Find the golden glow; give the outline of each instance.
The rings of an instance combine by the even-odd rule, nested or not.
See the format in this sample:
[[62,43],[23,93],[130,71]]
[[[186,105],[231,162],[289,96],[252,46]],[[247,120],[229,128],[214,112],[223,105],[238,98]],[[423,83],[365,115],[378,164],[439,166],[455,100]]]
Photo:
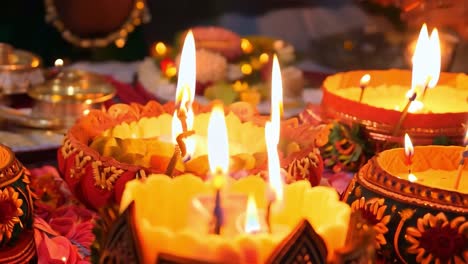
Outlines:
[[266,53],[262,53],[259,57],[259,61],[263,64],[267,63],[269,60],[269,55]]
[[253,47],[249,40],[244,38],[242,38],[241,41],[241,48],[244,53],[248,54],[252,52],[253,51]]
[[138,1],[136,4],[136,8],[139,9],[143,9],[144,7],[144,3],[142,1]]
[[248,197],[248,199],[245,217],[244,230],[247,233],[255,233],[260,231],[261,229],[258,212],[256,202],[254,197],[251,193]]
[[250,75],[252,73],[253,69],[251,65],[247,63],[243,64],[241,66],[241,72],[245,75]]
[[225,181],[225,176],[228,172],[229,164],[229,154],[228,135],[225,120],[223,107],[219,105],[213,106],[208,127],[208,159],[211,172],[213,176],[213,182],[216,188],[221,188]]
[[167,49],[166,45],[162,42],[157,42],[155,46],[155,50],[157,55],[162,56],[166,54],[167,50]]
[[82,114],[85,116],[89,114],[90,110],[88,109],[84,109],[86,110],[83,110]]
[[408,176],[408,181],[412,182],[416,182],[418,179],[414,174],[410,173]]
[[64,61],[63,60],[59,58],[60,59],[56,59],[54,63],[54,66],[57,67],[62,67],[64,65]]
[[408,157],[412,157],[414,154],[414,148],[410,138],[408,134],[406,132],[404,137],[405,145],[405,155]]
[[37,58],[33,58],[33,60],[31,62],[31,67],[38,67],[40,63],[38,59]]
[[171,65],[172,66],[168,66],[165,71],[165,75],[170,78],[175,76],[177,73],[177,68],[175,66]]
[[368,74],[366,74],[362,76],[360,80],[360,85],[363,86],[367,86],[369,83],[371,79],[371,76]]
[[118,48],[122,48],[124,47],[126,43],[125,39],[121,38],[120,38],[116,40],[115,39],[115,44]]

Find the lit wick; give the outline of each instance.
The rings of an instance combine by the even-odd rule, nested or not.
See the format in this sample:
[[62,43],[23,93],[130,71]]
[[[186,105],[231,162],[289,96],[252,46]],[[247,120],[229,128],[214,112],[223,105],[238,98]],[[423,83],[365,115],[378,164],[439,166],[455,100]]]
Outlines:
[[411,174],[412,174],[412,159],[414,155],[414,148],[412,144],[411,140],[408,134],[405,133],[404,139],[405,147],[404,145],[405,155],[405,164],[408,168],[408,173]]
[[440,76],[441,64],[441,50],[437,27],[432,30],[432,31],[430,36],[426,45],[429,50],[427,52],[429,62],[426,63],[426,74],[425,78],[426,80],[421,98],[421,101],[423,101],[427,92],[428,88],[433,88],[436,86]]
[[366,75],[363,75],[360,81],[360,91],[359,102],[362,102],[363,97],[364,93],[365,90],[370,81],[371,78],[369,74],[364,74]]
[[410,106],[415,100],[417,96],[417,93],[414,91],[412,95],[408,98],[408,101],[404,108],[402,112],[399,120],[395,127],[393,132],[392,134],[393,136],[397,136],[404,121],[409,111]]
[[464,142],[465,148],[461,155],[460,161],[458,167],[457,174],[454,187],[457,191],[458,190],[460,182],[463,172],[465,164],[465,159],[467,159],[468,157],[468,130],[467,130],[465,135]]
[[171,158],[167,168],[165,174],[171,177],[173,177],[173,173],[178,160],[181,158],[186,156],[187,152],[187,151],[184,139],[191,136],[195,134],[195,131],[192,130],[190,131],[183,132],[178,135],[176,139],[177,143],[174,148],[174,152]]

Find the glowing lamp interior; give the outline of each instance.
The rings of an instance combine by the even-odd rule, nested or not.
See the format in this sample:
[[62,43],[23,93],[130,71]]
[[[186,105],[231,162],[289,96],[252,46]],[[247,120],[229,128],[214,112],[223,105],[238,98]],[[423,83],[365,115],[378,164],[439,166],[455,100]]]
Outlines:
[[245,217],[244,230],[247,233],[255,233],[260,231],[261,229],[258,212],[256,203],[255,199],[253,195],[249,195],[247,205]]

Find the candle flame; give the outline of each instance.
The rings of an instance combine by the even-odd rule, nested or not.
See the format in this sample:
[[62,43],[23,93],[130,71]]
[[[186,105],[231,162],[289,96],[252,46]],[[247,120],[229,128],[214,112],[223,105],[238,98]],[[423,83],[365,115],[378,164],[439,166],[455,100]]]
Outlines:
[[414,148],[410,138],[408,134],[406,132],[404,137],[405,145],[405,155],[409,158],[411,158],[414,154]]
[[[180,58],[178,76],[177,86],[176,91],[176,96],[175,100],[177,105],[178,104],[182,105],[188,102],[188,108],[190,108],[194,100],[195,95],[196,77],[196,55],[195,42],[193,34],[191,30],[189,30],[185,38],[184,44],[182,50]],[[185,99],[186,101],[181,101]]]
[[246,233],[252,233],[259,232],[261,229],[258,213],[256,202],[254,197],[251,193],[248,197],[247,207],[246,209],[245,220],[244,229]]
[[[172,139],[173,143],[176,143],[176,139],[179,134],[183,132],[182,120],[179,118],[179,114],[185,117],[185,121],[187,126],[187,130],[193,130],[194,115],[192,105],[195,96],[196,74],[196,57],[195,42],[192,31],[189,31],[186,35],[180,58],[178,80],[177,84],[175,101],[177,108],[174,113],[172,121]],[[191,155],[195,150],[196,141],[193,137],[185,138],[185,142],[187,153],[187,155]]]
[[275,195],[275,199],[279,201],[283,200],[283,186],[280,168],[280,163],[277,149],[280,135],[280,124],[282,109],[283,108],[282,101],[283,92],[282,89],[282,80],[280,68],[277,56],[275,54],[273,58],[272,73],[271,110],[271,121],[266,122],[265,129],[265,136],[267,148],[268,160],[269,182],[271,188]]
[[419,179],[413,174],[411,172],[408,176],[408,180],[411,182],[415,182]]
[[366,74],[362,76],[360,80],[360,85],[363,86],[367,86],[369,83],[371,79],[371,76],[368,74]]
[[276,145],[278,144],[279,140],[280,123],[281,117],[283,110],[283,92],[282,77],[278,59],[275,53],[273,59],[272,70],[271,105],[271,122],[276,135],[277,133],[277,138],[275,138]]
[[208,159],[211,172],[214,178],[214,184],[216,188],[220,188],[223,184],[225,180],[224,175],[228,173],[229,163],[229,150],[228,135],[225,120],[223,106],[215,105],[212,110],[208,127]]
[[415,91],[418,89],[424,89],[424,87],[432,88],[436,86],[440,76],[441,62],[441,54],[439,36],[436,28],[431,32],[431,36],[429,38],[428,30],[426,24],[423,24],[416,45],[412,59],[413,66],[412,69],[412,83],[411,90]]

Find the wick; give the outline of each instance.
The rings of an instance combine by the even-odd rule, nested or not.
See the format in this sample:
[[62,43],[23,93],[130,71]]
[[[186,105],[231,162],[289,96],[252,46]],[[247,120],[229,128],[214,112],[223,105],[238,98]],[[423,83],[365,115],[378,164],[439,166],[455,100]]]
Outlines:
[[186,156],[187,152],[186,151],[186,147],[184,139],[196,133],[192,130],[189,131],[183,132],[178,135],[176,139],[177,144],[175,145],[174,152],[169,163],[165,174],[171,177],[173,177],[173,173],[178,159],[179,159]]
[[417,94],[415,91],[409,99],[408,102],[403,110],[399,120],[394,129],[392,134],[393,136],[397,136],[404,121],[405,120],[408,113],[409,108],[412,102],[416,99],[417,95]]
[[270,199],[267,204],[266,212],[265,216],[266,226],[267,224],[267,229],[269,233],[272,233],[271,222],[271,208],[274,201],[274,199]]
[[366,88],[366,85],[365,84],[361,84],[360,87],[361,91],[360,93],[359,102],[362,102],[363,97],[365,88]]
[[180,108],[178,112],[177,110],[177,116],[180,121],[182,125],[182,131],[185,132],[187,131],[187,117],[185,108]]
[[224,219],[223,218],[223,212],[221,204],[221,192],[219,187],[216,191],[215,202],[215,204],[213,212],[213,222],[214,226],[213,231],[214,234],[220,235],[221,231],[221,228],[223,224]]
[[425,97],[427,91],[429,87],[429,83],[431,79],[430,75],[429,77],[427,77],[426,83],[425,83],[423,91],[421,98],[421,101],[423,101]]

